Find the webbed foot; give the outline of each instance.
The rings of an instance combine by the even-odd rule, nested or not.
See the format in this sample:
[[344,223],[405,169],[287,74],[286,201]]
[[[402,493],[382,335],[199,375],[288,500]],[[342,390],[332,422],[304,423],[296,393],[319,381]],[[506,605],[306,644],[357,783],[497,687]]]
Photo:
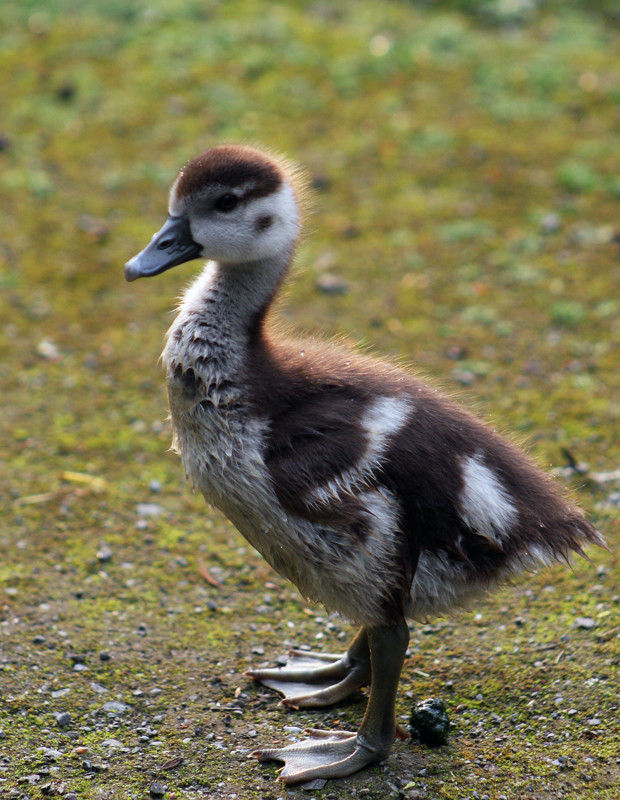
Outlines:
[[368,682],[371,677],[370,658],[366,633],[362,631],[356,638],[347,652],[343,656],[292,650],[286,665],[278,668],[249,670],[246,674],[272,689],[281,693],[284,697],[280,704],[284,706],[296,708],[321,707],[337,703]]
[[283,761],[285,765],[280,772],[279,778],[287,784],[291,784],[308,781],[318,778],[327,779],[343,777],[353,774],[368,765],[386,758],[387,752],[380,752],[371,747],[360,734],[346,731],[328,731],[309,729],[310,739],[280,748],[271,748],[258,750],[251,754],[260,761],[268,761],[272,760]]
[[321,659],[322,665],[287,667],[274,670],[256,670],[248,674],[286,694],[291,684],[310,682],[313,687],[327,678],[328,686],[305,695],[292,697],[289,693],[282,702],[286,705],[307,706],[325,705],[343,697],[366,681],[372,673],[372,684],[365,715],[358,733],[336,731],[332,732],[311,729],[309,739],[291,745],[257,750],[252,755],[260,761],[278,760],[285,762],[279,778],[289,784],[321,779],[339,778],[352,774],[366,766],[386,758],[395,736],[402,734],[395,722],[395,701],[398,682],[410,634],[403,618],[394,624],[362,629],[345,656],[327,664]]

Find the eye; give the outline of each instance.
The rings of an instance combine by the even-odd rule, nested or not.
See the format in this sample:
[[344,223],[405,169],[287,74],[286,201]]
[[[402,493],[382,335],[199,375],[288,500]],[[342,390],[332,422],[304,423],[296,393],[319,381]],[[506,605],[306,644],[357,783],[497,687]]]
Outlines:
[[238,202],[238,198],[234,194],[227,193],[218,198],[218,199],[215,203],[215,208],[220,211],[227,212],[233,210],[236,206]]

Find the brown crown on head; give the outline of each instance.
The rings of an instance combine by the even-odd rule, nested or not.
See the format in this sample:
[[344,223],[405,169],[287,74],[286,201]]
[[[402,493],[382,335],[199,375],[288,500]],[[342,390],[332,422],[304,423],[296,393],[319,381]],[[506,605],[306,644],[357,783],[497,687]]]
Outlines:
[[178,196],[193,196],[208,184],[218,184],[224,187],[234,188],[239,186],[246,185],[245,197],[262,197],[277,191],[286,176],[279,164],[263,153],[253,148],[244,146],[224,145],[213,148],[190,160],[181,171],[175,188]]

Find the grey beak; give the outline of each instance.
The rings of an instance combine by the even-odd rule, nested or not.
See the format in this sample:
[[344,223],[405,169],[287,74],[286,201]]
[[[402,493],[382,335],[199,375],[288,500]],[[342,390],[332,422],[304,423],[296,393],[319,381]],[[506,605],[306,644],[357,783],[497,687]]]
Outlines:
[[125,264],[125,277],[127,281],[133,281],[141,277],[148,277],[159,274],[175,266],[199,257],[203,248],[193,240],[188,217],[184,215],[177,217],[169,215],[163,226],[152,238],[149,244],[144,249]]

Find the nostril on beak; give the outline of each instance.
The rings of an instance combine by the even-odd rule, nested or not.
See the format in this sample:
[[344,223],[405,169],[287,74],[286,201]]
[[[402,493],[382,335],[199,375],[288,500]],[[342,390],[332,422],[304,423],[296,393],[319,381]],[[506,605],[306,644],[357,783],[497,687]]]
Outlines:
[[165,239],[162,241],[158,242],[157,247],[161,250],[166,250],[170,248],[174,243],[174,239]]

